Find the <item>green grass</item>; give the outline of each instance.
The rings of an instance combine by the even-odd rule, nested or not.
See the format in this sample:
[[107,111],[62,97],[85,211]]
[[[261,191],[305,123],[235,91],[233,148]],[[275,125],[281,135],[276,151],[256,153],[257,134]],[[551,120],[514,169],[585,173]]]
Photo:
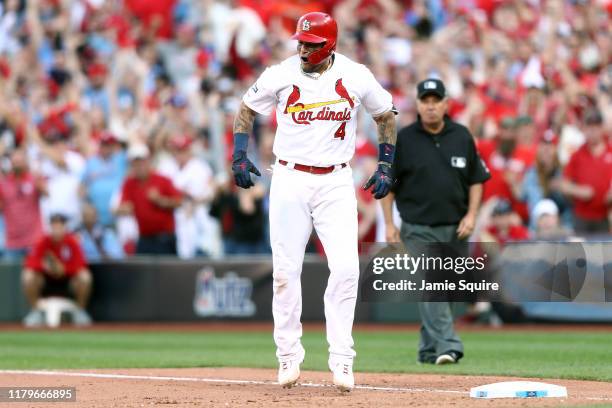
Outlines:
[[[167,332],[156,333],[144,332],[106,332],[92,331],[40,332],[16,331],[12,332],[0,332],[0,369],[139,368],[200,367],[227,366],[275,368],[276,363],[271,333],[259,331],[224,333],[191,332],[187,333]],[[457,365],[440,367],[416,364],[417,332],[364,332],[358,331],[354,335],[358,356],[355,363],[355,371],[518,376],[612,381],[612,334],[603,332],[575,332],[470,332],[461,334],[466,350],[466,358]],[[307,351],[303,369],[327,370],[327,346],[323,332],[305,332],[302,342]]]

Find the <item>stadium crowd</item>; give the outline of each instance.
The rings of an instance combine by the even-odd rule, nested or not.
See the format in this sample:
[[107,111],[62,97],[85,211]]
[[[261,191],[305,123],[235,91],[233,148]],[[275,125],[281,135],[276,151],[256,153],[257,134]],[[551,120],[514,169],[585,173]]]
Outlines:
[[[230,171],[233,116],[245,91],[265,67],[294,53],[296,44],[289,39],[301,14],[320,9],[336,16],[340,29],[338,51],[367,65],[390,92],[399,111],[398,129],[416,119],[415,83],[430,76],[444,79],[449,97],[449,116],[469,127],[493,178],[485,185],[485,203],[474,239],[491,240],[553,239],[589,235],[610,238],[612,191],[612,0],[318,0],[267,0],[4,0],[0,2],[0,150],[2,169],[0,196],[3,217],[2,252],[8,259],[21,259],[33,247],[53,216],[59,214],[77,236],[88,262],[140,253],[177,254],[181,257],[268,253],[267,198],[271,173],[265,170],[253,189],[235,189]],[[366,115],[361,115],[353,169],[358,198],[361,241],[372,241],[381,236],[382,217],[375,201],[359,188],[377,165],[376,126]],[[257,117],[250,154],[259,169],[268,169],[275,162],[271,147],[274,139],[275,117]],[[311,251],[322,251],[313,237]]]

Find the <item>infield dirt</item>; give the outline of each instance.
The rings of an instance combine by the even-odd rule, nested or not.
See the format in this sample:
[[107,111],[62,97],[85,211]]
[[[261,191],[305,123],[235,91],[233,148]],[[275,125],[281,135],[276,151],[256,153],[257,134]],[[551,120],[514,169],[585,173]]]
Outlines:
[[[498,381],[506,381],[518,378],[467,376],[366,373],[355,373],[356,382],[359,386],[400,388],[404,390],[356,389],[349,393],[342,394],[330,385],[331,373],[307,371],[303,372],[299,381],[303,384],[287,390],[273,384],[276,374],[276,370],[266,369],[219,368],[189,368],[185,369],[123,369],[101,370],[70,370],[71,373],[85,373],[161,377],[175,377],[171,379],[96,378],[64,375],[12,374],[0,373],[0,386],[57,387],[77,387],[77,403],[64,405],[72,407],[149,407],[160,406],[183,407],[356,407],[499,407],[564,406],[612,404],[612,383],[603,382],[566,380],[542,380],[567,387],[569,398],[478,400],[469,397],[469,391],[471,387]],[[211,382],[206,380],[242,380],[260,382],[264,384],[241,384],[221,382]],[[47,404],[26,404],[33,407],[49,407]],[[25,406],[21,404],[0,404],[4,407]]]

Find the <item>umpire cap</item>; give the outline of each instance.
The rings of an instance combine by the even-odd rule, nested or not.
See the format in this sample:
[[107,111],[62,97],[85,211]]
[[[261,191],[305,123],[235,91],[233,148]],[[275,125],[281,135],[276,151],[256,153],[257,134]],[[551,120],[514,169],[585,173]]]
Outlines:
[[417,84],[417,95],[418,99],[422,99],[424,97],[428,95],[435,95],[442,99],[446,97],[446,92],[445,87],[442,81],[438,79],[433,78],[429,78]]

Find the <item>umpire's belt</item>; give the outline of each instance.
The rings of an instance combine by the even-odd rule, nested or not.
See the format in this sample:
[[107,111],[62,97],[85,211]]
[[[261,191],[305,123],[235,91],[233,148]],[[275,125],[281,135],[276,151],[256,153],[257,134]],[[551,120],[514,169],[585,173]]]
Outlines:
[[348,164],[344,163],[338,165],[334,165],[326,167],[322,167],[312,166],[295,163],[290,163],[284,160],[279,159],[278,162],[279,164],[301,171],[313,174],[327,174],[332,172],[337,169],[341,169],[346,167]]

